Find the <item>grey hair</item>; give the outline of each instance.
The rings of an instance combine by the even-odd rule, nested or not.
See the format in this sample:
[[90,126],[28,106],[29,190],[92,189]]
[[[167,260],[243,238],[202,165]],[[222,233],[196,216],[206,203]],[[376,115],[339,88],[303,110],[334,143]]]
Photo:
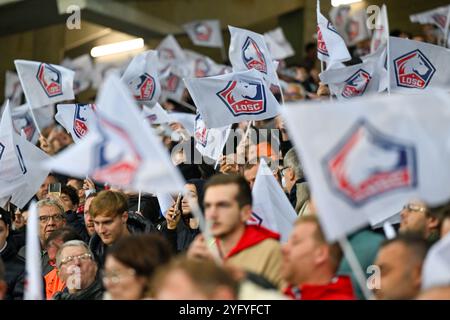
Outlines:
[[52,206],[56,208],[60,211],[60,213],[64,215],[65,213],[65,211],[63,207],[58,201],[51,199],[43,199],[39,201],[36,203],[37,209],[47,206]]
[[84,247],[82,248],[86,249],[87,253],[91,254],[92,257],[95,257],[94,256],[91,250],[88,245],[84,242],[80,240],[72,240],[65,242],[59,249],[56,255],[56,265],[58,269],[61,267],[61,263],[62,259],[61,255],[64,248],[71,247]]
[[304,174],[302,165],[293,147],[285,154],[283,161],[284,166],[287,167],[292,168],[295,174],[297,180],[298,179],[304,179]]

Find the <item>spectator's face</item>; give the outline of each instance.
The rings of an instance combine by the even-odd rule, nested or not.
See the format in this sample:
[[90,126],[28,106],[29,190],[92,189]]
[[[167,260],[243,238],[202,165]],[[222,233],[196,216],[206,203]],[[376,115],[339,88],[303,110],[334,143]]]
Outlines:
[[200,292],[191,279],[181,270],[174,270],[167,274],[160,287],[156,293],[156,299],[161,300],[207,300],[208,298],[204,293]]
[[36,192],[36,197],[40,200],[45,199],[48,193],[48,188],[50,184],[57,183],[58,181],[52,176],[48,176],[45,180],[41,185],[37,193]]
[[394,242],[380,249],[375,263],[380,269],[380,289],[375,290],[374,293],[377,299],[384,300],[410,299],[414,298],[419,291],[421,282],[420,278],[421,268],[416,266],[413,262],[413,258],[405,245],[398,242]]
[[246,206],[240,209],[236,197],[238,190],[238,186],[234,184],[223,185],[211,186],[206,190],[204,202],[205,214],[205,219],[211,223],[211,231],[213,236],[221,238],[234,233],[234,232],[243,227],[246,221],[249,217],[251,213],[250,206]]
[[39,208],[40,232],[40,236],[42,241],[46,240],[52,232],[61,228],[64,226],[66,222],[63,215],[57,207],[53,206],[44,206]]
[[105,287],[113,300],[134,300],[141,299],[144,293],[146,282],[145,278],[137,276],[134,269],[130,268],[119,261],[112,256],[108,255],[105,262],[105,267],[103,281]]
[[[197,191],[195,185],[191,184],[186,184],[185,187],[193,200],[194,201],[198,202],[198,198]],[[188,202],[188,199],[185,195],[182,200],[182,209],[183,215],[187,215],[187,214],[191,213],[191,209]]]
[[67,213],[68,210],[72,210],[72,211],[76,210],[77,206],[77,205],[74,204],[69,196],[70,195],[64,194],[66,193],[61,193],[60,199],[64,207],[64,209]]
[[93,219],[94,223],[94,227],[96,232],[99,236],[104,244],[108,246],[112,244],[117,240],[125,233],[126,229],[126,224],[128,217],[128,213],[124,212],[125,213],[114,216],[98,215]]
[[62,239],[56,239],[52,241],[51,240],[48,244],[46,249],[50,261],[54,262],[56,260],[56,256],[57,252],[62,245],[64,243]]
[[89,212],[90,205],[94,197],[90,197],[92,198],[87,199],[84,205],[84,219],[86,228],[89,235],[90,236],[92,236],[95,232],[94,222]]
[[252,189],[254,184],[259,166],[260,165],[254,165],[253,167],[249,169],[244,171],[244,176],[246,180],[249,184],[251,189]]
[[6,240],[9,234],[8,226],[5,224],[3,220],[0,220],[0,250],[2,250],[6,242]]
[[401,213],[401,217],[400,232],[416,232],[425,235],[426,225],[426,221],[427,219],[425,214],[426,210],[425,204],[421,202],[411,202],[402,209]]
[[323,261],[323,251],[326,245],[321,245],[315,240],[314,233],[317,227],[314,223],[306,222],[296,225],[294,228],[287,243],[283,245],[282,249],[283,261],[281,270],[283,278],[290,284],[296,286],[306,283],[309,279],[316,266]]
[[[62,264],[59,270],[59,275],[62,281],[66,282],[66,286],[70,289],[82,290],[86,288],[94,282],[97,271],[97,265],[93,258],[94,257],[88,257],[88,252],[83,246],[71,246],[63,249],[61,253],[61,258]],[[69,259],[72,261],[64,262]]]

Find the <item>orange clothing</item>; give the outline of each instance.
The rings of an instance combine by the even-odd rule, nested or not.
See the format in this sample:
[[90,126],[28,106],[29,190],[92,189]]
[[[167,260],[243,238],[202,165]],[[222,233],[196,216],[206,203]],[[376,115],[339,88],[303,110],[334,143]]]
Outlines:
[[48,273],[44,276],[45,284],[46,298],[47,300],[51,300],[51,299],[55,293],[61,291],[65,288],[65,284],[59,277],[57,273],[57,268],[54,268],[53,270]]

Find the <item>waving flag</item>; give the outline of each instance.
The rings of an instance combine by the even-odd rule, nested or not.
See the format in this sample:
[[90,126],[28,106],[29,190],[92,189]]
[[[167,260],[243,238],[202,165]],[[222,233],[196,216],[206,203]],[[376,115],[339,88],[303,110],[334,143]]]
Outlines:
[[29,104],[32,108],[36,108],[58,102],[74,99],[73,83],[75,72],[61,66],[32,61],[22,60],[16,60],[14,61],[22,87],[25,93],[26,99]]
[[44,300],[43,293],[44,291],[42,285],[43,282],[41,266],[41,245],[39,241],[39,216],[36,204],[34,202],[30,205],[29,212],[29,217],[27,222],[26,243],[26,281],[24,291],[24,300]]
[[3,114],[0,126],[0,197],[2,198],[11,196],[11,203],[22,209],[39,189],[40,186],[47,176],[49,171],[40,168],[40,162],[47,160],[50,157],[34,145],[29,142],[23,137],[15,133],[13,127],[10,109],[7,105]]
[[22,98],[23,90],[21,86],[19,76],[15,73],[10,71],[6,71],[5,76],[5,100],[9,100],[10,105],[13,106],[17,106],[21,104]]
[[253,216],[257,216],[259,222],[262,226],[280,234],[282,242],[287,242],[295,221],[297,219],[297,215],[286,195],[279,184],[276,180],[271,170],[263,159],[261,161],[252,191],[253,203]]
[[341,5],[337,7],[332,6],[331,11],[330,9],[329,16],[331,21],[340,35],[344,35],[345,33],[345,26],[351,10],[351,7],[348,5]]
[[321,14],[320,9],[320,3],[321,2],[317,1],[317,51],[318,59],[326,62],[330,64],[337,62],[347,61],[351,59],[351,57],[349,53],[344,40],[339,34],[333,25]]
[[73,86],[73,90],[75,94],[77,94],[88,89],[91,84],[93,76],[93,64],[89,54],[85,54],[73,59],[67,58],[63,60],[61,64],[62,66],[74,71],[75,72]]
[[219,75],[224,73],[223,70],[225,66],[218,64],[210,58],[206,56],[190,50],[185,49],[184,51],[185,53],[189,71],[189,77],[203,77]]
[[181,101],[183,98],[184,90],[186,89],[183,80],[184,77],[189,77],[190,71],[189,67],[184,64],[174,63],[168,67],[168,73],[164,76],[160,77],[161,81],[162,96],[161,100],[171,99],[175,101]]
[[380,96],[356,99],[347,102],[293,105],[283,109],[283,115],[305,169],[321,222],[328,240],[335,240],[369,223],[374,224],[383,221],[399,212],[404,204],[413,199],[421,199],[433,206],[450,199],[450,147],[448,143],[450,114],[450,106],[447,94],[442,92],[434,92],[433,94]]
[[[13,125],[16,133],[20,135],[24,134],[27,140],[33,144],[37,143],[39,137],[39,133],[32,118],[31,112],[28,103],[17,107],[14,107],[11,111],[13,121]],[[49,105],[33,110],[38,126],[41,128],[45,128],[49,126],[54,123],[54,105]]]
[[169,116],[166,110],[162,108],[160,104],[156,103],[155,105],[151,107],[145,106],[143,107],[142,114],[144,118],[148,120],[150,124],[159,124],[168,123],[169,121]]
[[384,3],[375,20],[376,27],[374,31],[372,36],[371,47],[371,54],[378,50],[377,49],[386,44],[389,39],[389,25],[388,20],[387,9]]
[[159,61],[160,63],[159,70],[162,75],[162,71],[174,63],[179,63],[183,62],[186,58],[184,53],[182,49],[173,35],[168,35],[161,41],[156,49],[158,53]]
[[265,42],[264,36],[260,34],[246,30],[229,26],[231,37],[229,49],[229,58],[233,68],[233,71],[237,72],[255,69],[261,73],[265,81],[270,85],[278,86],[278,78],[276,72],[276,68],[272,62],[272,58]]
[[362,63],[348,67],[336,68],[330,68],[320,74],[320,78],[323,83],[328,85],[332,93],[335,94],[338,99],[348,99],[372,93],[376,93],[385,90],[387,87],[386,81],[387,75],[387,71],[383,68],[386,60],[386,49],[380,48],[375,54],[365,57]]
[[189,23],[183,25],[184,29],[193,43],[198,46],[215,47],[219,48],[223,47],[223,42],[220,24],[220,20],[201,20],[199,21],[193,21]]
[[101,89],[96,105],[96,111],[98,122],[92,129],[90,133],[77,144],[63,151],[45,165],[55,171],[83,178],[87,175],[100,182],[105,182],[128,189],[146,192],[177,192],[183,190],[184,183],[181,175],[173,165],[167,152],[153,132],[152,128],[145,123],[128,89],[115,75],[111,75]]
[[231,126],[226,126],[219,128],[212,128],[208,129],[202,119],[200,114],[198,113],[195,118],[195,129],[194,138],[196,142],[196,149],[204,156],[217,161],[222,154],[224,147],[226,143],[231,130]]
[[122,80],[130,89],[137,102],[151,106],[157,102],[161,94],[161,87],[158,74],[158,56],[156,51],[149,50],[134,57],[122,76]]
[[263,34],[268,48],[272,58],[276,60],[280,60],[285,59],[294,55],[295,53],[291,45],[284,35],[282,28],[279,27],[277,28]]
[[445,35],[449,26],[450,5],[448,6],[444,6],[440,7],[420,13],[410,15],[410,21],[413,22],[423,24],[431,24],[436,25]]
[[92,126],[95,125],[96,120],[95,117],[95,105],[91,104],[60,104],[56,106],[58,111],[55,116],[55,120],[59,122],[71,135],[74,141],[77,142],[81,140],[89,131]]
[[244,72],[237,72],[214,77],[185,79],[186,85],[207,128],[216,128],[247,120],[261,120],[274,117],[278,114],[279,106],[278,102],[268,88],[261,75],[257,70],[252,69]]
[[434,244],[428,252],[423,265],[422,272],[422,290],[426,290],[430,289],[434,287],[439,287],[446,286],[450,285],[450,235],[447,235],[439,241]]
[[450,85],[450,68],[449,64],[450,58],[450,50],[439,46],[412,40],[390,37],[390,65],[391,89],[404,92],[418,93],[433,87],[449,89]]
[[363,8],[355,11],[351,11],[349,15],[346,20],[345,25],[344,39],[346,40],[347,45],[352,46],[356,45],[359,42],[370,38],[370,32],[367,27],[366,23],[368,18],[367,15],[366,10],[367,9]]

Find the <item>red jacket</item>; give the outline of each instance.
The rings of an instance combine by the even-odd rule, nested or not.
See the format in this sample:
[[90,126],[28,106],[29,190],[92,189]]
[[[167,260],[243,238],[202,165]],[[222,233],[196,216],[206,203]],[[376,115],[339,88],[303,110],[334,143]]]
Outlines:
[[298,300],[356,300],[353,290],[352,284],[350,278],[347,276],[339,276],[332,279],[330,283],[326,285],[311,285],[307,284],[303,285],[299,288],[294,287],[290,286],[283,292],[288,296],[293,299]]

